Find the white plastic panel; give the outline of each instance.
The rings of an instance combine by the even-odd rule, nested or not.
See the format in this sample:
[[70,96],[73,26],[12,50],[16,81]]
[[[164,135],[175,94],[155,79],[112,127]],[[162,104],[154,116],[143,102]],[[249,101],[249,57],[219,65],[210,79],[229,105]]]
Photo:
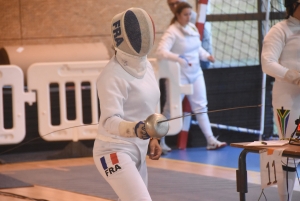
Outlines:
[[[28,92],[24,92],[24,79],[23,72],[20,67],[13,65],[1,65],[0,68],[0,145],[9,144],[16,144],[20,142],[24,139],[26,133],[25,120],[25,102],[27,102],[31,105],[32,103],[36,101],[35,93]],[[5,116],[3,108],[3,87],[7,87],[11,89],[12,101],[12,128],[8,129],[4,128],[4,120]]]
[[[157,66],[158,70],[157,73],[157,77],[158,83],[160,79],[165,78],[169,80],[169,86],[170,110],[170,114],[171,118],[181,116],[183,115],[182,108],[181,94],[185,94],[188,95],[193,93],[193,90],[192,85],[181,85],[180,82],[180,67],[178,63],[167,60],[161,60],[157,61]],[[170,128],[168,134],[166,135],[175,135],[179,133],[181,131],[183,123],[182,120],[184,119],[180,118],[175,120],[169,121]]]
[[[108,61],[73,62],[38,63],[37,63],[30,66],[27,73],[28,83],[28,89],[36,91],[37,95],[38,109],[38,115],[39,133],[42,138],[48,141],[58,141],[71,140],[75,141],[87,139],[94,139],[96,136],[98,128],[98,100],[96,86],[96,80],[104,67]],[[79,126],[82,125],[86,125],[83,123],[82,100],[82,93],[81,84],[84,82],[90,82],[92,124],[96,124],[94,125]],[[60,125],[52,125],[51,120],[50,92],[49,87],[52,82],[58,84],[60,115]],[[70,82],[74,83],[76,118],[71,120],[67,119],[66,92],[66,83]]]

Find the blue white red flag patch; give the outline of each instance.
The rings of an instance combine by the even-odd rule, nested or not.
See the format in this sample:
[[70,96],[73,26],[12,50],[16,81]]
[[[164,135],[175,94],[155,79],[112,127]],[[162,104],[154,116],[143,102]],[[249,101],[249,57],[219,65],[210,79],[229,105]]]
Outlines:
[[108,155],[107,155],[100,158],[100,161],[104,170],[106,174],[106,176],[108,176],[116,172],[120,169],[122,169],[119,164],[119,160],[117,154],[118,153],[113,153]]

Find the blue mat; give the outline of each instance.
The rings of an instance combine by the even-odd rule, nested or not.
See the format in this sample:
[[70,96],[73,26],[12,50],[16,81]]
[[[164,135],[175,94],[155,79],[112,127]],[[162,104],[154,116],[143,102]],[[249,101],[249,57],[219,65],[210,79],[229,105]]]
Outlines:
[[14,188],[27,187],[32,187],[33,185],[22,181],[6,175],[0,174],[0,189]]

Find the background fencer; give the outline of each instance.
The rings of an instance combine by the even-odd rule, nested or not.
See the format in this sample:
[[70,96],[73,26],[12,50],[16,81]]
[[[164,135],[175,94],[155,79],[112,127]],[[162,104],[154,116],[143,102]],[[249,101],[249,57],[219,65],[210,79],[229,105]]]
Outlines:
[[[201,44],[200,35],[196,26],[192,23],[190,21],[192,10],[191,5],[186,2],[181,2],[177,4],[174,15],[170,25],[163,35],[159,43],[156,53],[157,59],[168,59],[179,63],[181,67],[180,69],[181,73],[180,80],[181,84],[192,84],[193,90],[194,91],[192,95],[186,95],[189,101],[193,112],[205,112],[196,116],[198,123],[207,141],[207,148],[208,150],[221,148],[227,145],[226,142],[220,142],[214,137],[207,112],[207,104],[206,87],[202,70],[199,63],[200,59],[206,61],[214,62],[215,58],[202,48]],[[168,118],[170,117],[170,106],[166,103],[162,113]],[[181,99],[183,100],[184,95],[182,93]]]
[[[285,4],[287,16],[286,19],[273,26],[264,38],[263,46],[261,58],[262,64],[262,70],[267,74],[275,78],[272,93],[272,100],[273,112],[277,117],[275,118],[278,131],[280,138],[290,138],[296,127],[295,120],[299,119],[300,111],[300,29],[300,0],[285,0]],[[297,159],[282,157],[283,169],[283,177],[284,179],[282,184],[278,184],[278,190],[280,201],[291,201],[296,175],[296,168],[299,162],[299,159]],[[286,115],[279,114],[284,110],[286,110]]]
[[157,139],[151,139],[145,129],[145,124],[143,121],[150,115],[155,113],[155,109],[160,99],[160,91],[151,64],[147,59],[147,55],[151,49],[154,43],[154,36],[155,32],[153,22],[151,18],[143,9],[137,8],[131,8],[114,16],[111,23],[111,32],[115,54],[101,73],[97,81],[97,87],[101,113],[99,124],[98,134],[94,144],[93,155],[94,161],[99,172],[116,193],[121,201],[150,201],[151,199],[147,187],[147,169],[145,160],[149,146],[149,157],[153,160],[158,160],[162,152]]
[[[203,35],[201,45],[205,51],[206,50],[208,53],[212,54],[212,42],[211,29],[211,25],[209,22],[205,22],[203,33]],[[187,2],[187,0],[167,0],[168,5],[170,10],[174,15],[176,10],[177,5],[181,2]],[[163,113],[166,117],[167,114],[169,112],[164,110],[171,106],[170,105],[168,85],[168,80],[165,80],[165,85],[166,99],[165,106],[163,112]],[[166,152],[171,151],[171,148],[167,145],[165,141],[165,137],[161,137],[160,144],[163,150],[163,152]],[[195,11],[191,10],[190,22],[195,25],[197,20],[197,14]],[[200,60],[200,67],[203,69],[208,69],[210,65],[210,61],[208,61]],[[207,7],[207,11],[208,13],[210,9],[210,3],[208,0]],[[186,118],[190,119],[186,121],[191,121],[191,117],[186,117]],[[183,114],[186,115],[187,113]]]

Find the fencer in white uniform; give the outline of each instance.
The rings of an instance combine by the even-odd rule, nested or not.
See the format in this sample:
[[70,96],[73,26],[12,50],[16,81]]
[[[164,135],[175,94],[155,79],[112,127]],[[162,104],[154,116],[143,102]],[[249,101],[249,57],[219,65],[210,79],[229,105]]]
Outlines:
[[[288,14],[287,19],[280,22],[273,26],[267,34],[264,39],[262,53],[261,55],[262,67],[263,72],[275,78],[272,93],[272,105],[280,138],[290,138],[296,127],[295,120],[299,119],[300,113],[300,5],[300,0],[285,0],[285,6]],[[296,167],[299,161],[291,158],[282,157],[283,169],[283,177],[284,179],[283,184],[278,184],[278,190],[280,201],[291,201],[296,175]]]
[[[198,123],[207,140],[207,149],[214,149],[226,146],[226,143],[218,141],[214,136],[211,128],[209,118],[207,113],[207,104],[206,87],[202,70],[199,63],[200,59],[204,61],[209,61],[214,62],[214,58],[207,51],[202,48],[201,44],[200,35],[195,25],[189,22],[191,16],[192,8],[187,2],[182,2],[177,5],[174,18],[171,24],[165,32],[160,41],[156,53],[157,59],[166,59],[181,63],[181,69],[181,84],[193,84],[193,95],[186,95],[189,101],[193,112],[205,112],[196,116]],[[170,117],[170,106],[166,103],[163,114],[168,118]],[[184,95],[183,93],[181,97],[183,99]]]
[[97,81],[97,87],[101,113],[99,123],[98,134],[94,144],[93,155],[94,161],[98,170],[103,177],[115,191],[121,201],[150,201],[151,199],[147,187],[147,169],[145,160],[149,146],[149,155],[150,159],[157,160],[160,156],[162,152],[157,139],[149,139],[150,137],[145,130],[145,124],[143,121],[150,115],[155,113],[155,109],[159,101],[160,93],[153,69],[150,63],[147,59],[147,55],[153,46],[155,30],[151,17],[143,9],[137,8],[131,8],[113,17],[111,24],[111,31],[115,53],[100,75]]
[[[204,27],[201,46],[207,51],[207,52],[211,54],[212,52],[212,42],[211,29],[211,25],[209,22],[205,22]],[[169,7],[173,14],[175,14],[177,5],[181,2],[187,2],[187,0],[167,0]],[[168,86],[168,80],[166,80],[165,83],[165,95],[166,93],[165,109],[170,107],[169,93]],[[165,137],[160,138],[160,144],[163,150],[163,152],[166,152],[171,151],[171,148],[167,145],[165,141]],[[191,116],[186,116],[184,119],[183,125],[183,129],[188,130],[190,127],[190,122],[192,118]],[[197,19],[197,14],[195,11],[191,10],[190,22],[194,24],[195,26]],[[208,69],[210,65],[210,61],[206,61],[200,60],[200,67],[203,69]],[[207,13],[211,12],[210,11],[210,2],[207,2]],[[188,115],[189,113],[185,111],[183,115]],[[163,111],[163,114],[170,112],[168,111]]]

